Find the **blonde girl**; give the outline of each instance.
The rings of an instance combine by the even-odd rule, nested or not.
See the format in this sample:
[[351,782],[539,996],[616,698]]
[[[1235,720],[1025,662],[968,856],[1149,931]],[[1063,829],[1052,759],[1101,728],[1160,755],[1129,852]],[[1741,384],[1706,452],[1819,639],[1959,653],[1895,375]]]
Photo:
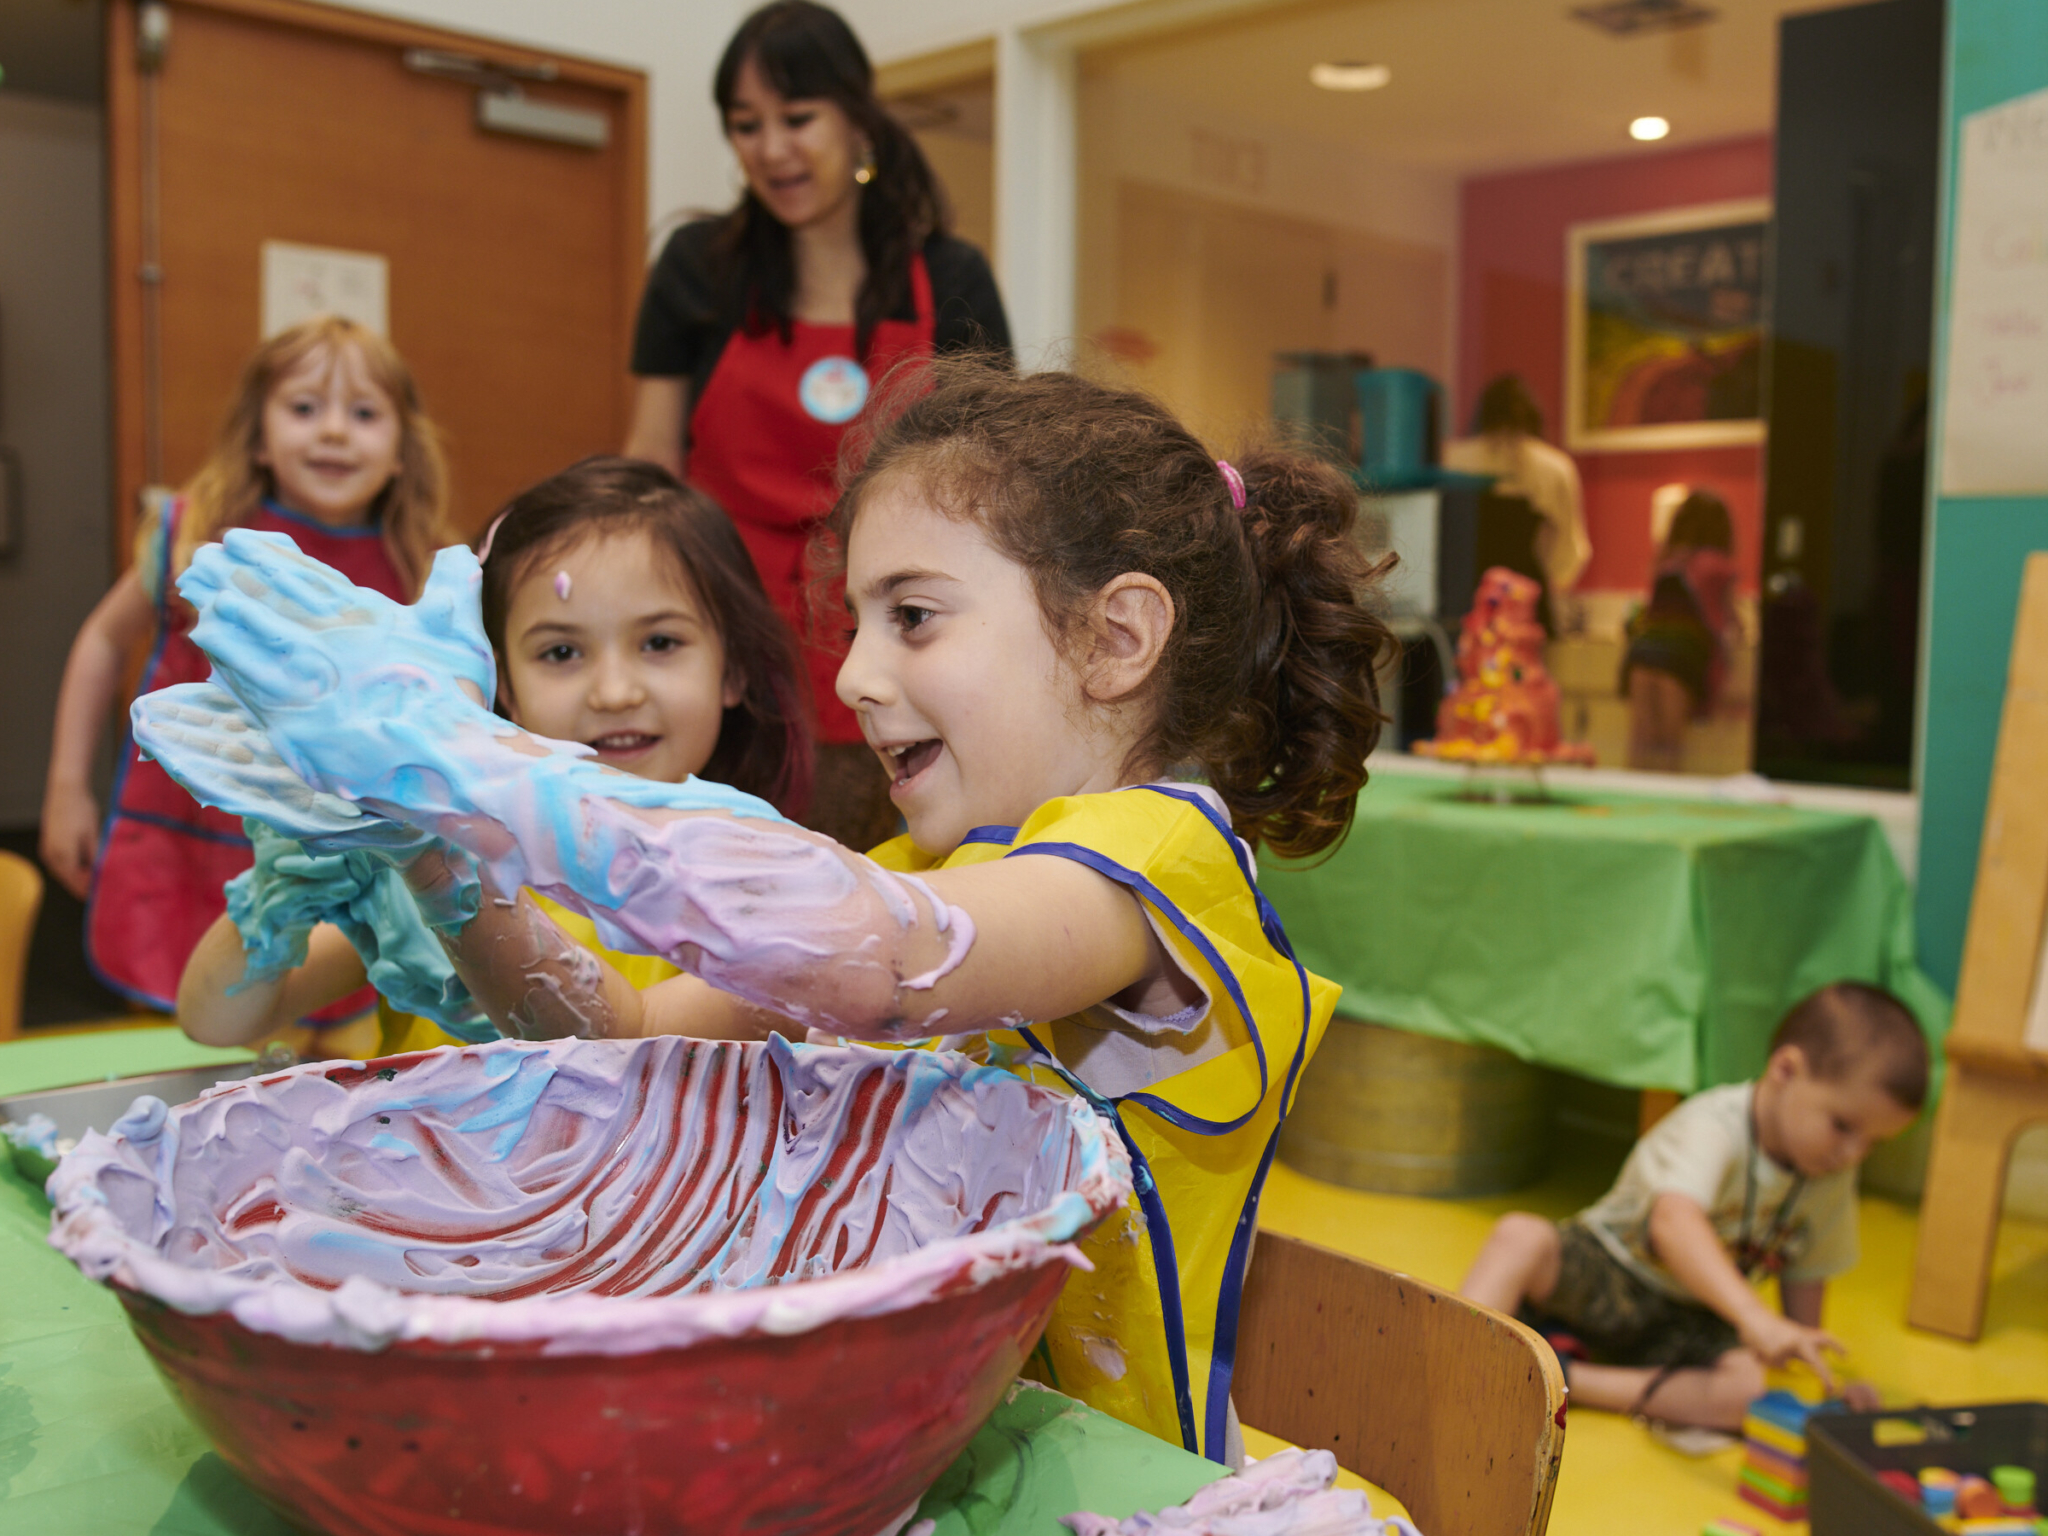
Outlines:
[[207,462],[180,493],[154,500],[137,531],[134,561],[87,618],[71,648],[59,695],[41,824],[42,860],[63,886],[88,900],[87,954],[101,981],[137,1003],[169,1010],[186,957],[223,906],[222,885],[251,862],[239,820],[195,805],[158,767],[124,744],[104,833],[90,778],[101,732],[131,658],[154,633],[140,691],[205,678],[209,665],[189,637],[192,614],[173,587],[196,549],[234,526],[279,531],[359,584],[405,601],[418,591],[435,549],[448,543],[446,477],[437,431],[423,412],[411,372],[388,342],[349,320],[329,316],[303,323],[265,342],[249,360]]
[[[425,906],[461,913],[459,966],[495,1018],[540,991],[560,1000],[560,1029],[631,1036],[654,1028],[732,1037],[797,1026],[864,1040],[945,1039],[1053,1089],[1081,1094],[1116,1122],[1137,1174],[1133,1199],[1083,1245],[1094,1267],[1070,1278],[1044,1339],[1039,1369],[1059,1389],[1218,1461],[1240,1456],[1230,1397],[1238,1312],[1261,1188],[1293,1088],[1329,1019],[1339,989],[1301,968],[1255,884],[1254,849],[1297,857],[1331,847],[1347,830],[1380,724],[1373,672],[1387,632],[1363,601],[1373,579],[1352,536],[1356,491],[1327,465],[1277,450],[1222,464],[1153,400],[1060,374],[1016,376],[941,359],[925,392],[883,425],[834,512],[854,633],[836,685],[886,774],[909,831],[865,857],[780,821],[767,805],[693,782],[659,794],[512,730],[469,700],[457,679],[465,571],[444,554],[423,611],[380,608],[274,546],[238,539],[195,566],[189,583],[225,687],[142,705],[143,726],[184,775],[257,814],[283,814],[274,779],[227,765],[221,742],[250,740],[244,709],[292,767],[316,784],[461,845],[482,869],[473,889],[463,861],[422,854],[408,874]],[[548,963],[530,914],[493,893],[543,885],[633,948],[664,955],[691,974],[644,994],[613,974]]]

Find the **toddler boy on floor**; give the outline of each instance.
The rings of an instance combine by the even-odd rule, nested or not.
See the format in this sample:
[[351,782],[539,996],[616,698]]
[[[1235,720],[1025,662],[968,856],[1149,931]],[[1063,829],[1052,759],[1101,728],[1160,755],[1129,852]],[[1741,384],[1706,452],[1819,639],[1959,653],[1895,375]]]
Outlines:
[[[1908,1009],[1882,989],[1847,981],[1822,988],[1795,1006],[1779,1024],[1764,1073],[1754,1082],[1712,1088],[1685,1101],[1637,1142],[1612,1189],[1596,1204],[1560,1225],[1526,1212],[1501,1217],[1464,1281],[1463,1295],[1499,1311],[1526,1314],[1560,1347],[1573,1403],[1675,1423],[1736,1431],[1748,1404],[1765,1391],[1765,1368],[1803,1359],[1832,1387],[1826,1353],[1842,1346],[1820,1326],[1825,1283],[1857,1258],[1856,1169],[1877,1142],[1909,1126],[1924,1102],[1929,1070],[1925,1040]],[[1773,1312],[1749,1282],[1762,1273],[1777,1275],[1783,1312]],[[1846,1392],[1852,1406],[1875,1408],[1875,1392],[1854,1384]]]

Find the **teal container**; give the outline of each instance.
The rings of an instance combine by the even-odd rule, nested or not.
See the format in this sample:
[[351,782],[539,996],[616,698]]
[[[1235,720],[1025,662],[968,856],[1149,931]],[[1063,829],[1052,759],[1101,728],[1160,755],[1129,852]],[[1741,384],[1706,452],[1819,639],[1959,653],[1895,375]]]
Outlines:
[[1394,489],[1430,482],[1440,457],[1440,390],[1435,380],[1418,370],[1389,368],[1359,372],[1354,381],[1360,418],[1361,477],[1375,488]]

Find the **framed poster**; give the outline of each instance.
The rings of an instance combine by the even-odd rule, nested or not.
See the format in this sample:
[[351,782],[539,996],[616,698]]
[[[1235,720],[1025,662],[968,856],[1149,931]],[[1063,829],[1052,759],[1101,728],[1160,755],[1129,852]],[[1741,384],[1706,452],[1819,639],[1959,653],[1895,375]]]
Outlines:
[[1583,450],[1642,450],[1760,442],[1764,433],[1760,395],[1764,333],[1763,297],[1770,204],[1757,200],[1700,206],[1571,226],[1567,232],[1568,323],[1565,420],[1567,447]]

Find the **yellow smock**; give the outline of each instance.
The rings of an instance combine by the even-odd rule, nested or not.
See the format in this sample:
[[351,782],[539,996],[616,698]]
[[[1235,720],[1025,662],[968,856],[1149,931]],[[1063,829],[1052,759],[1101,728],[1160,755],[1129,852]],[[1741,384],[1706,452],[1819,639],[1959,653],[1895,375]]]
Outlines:
[[[608,950],[599,941],[593,921],[531,891],[526,893],[574,941],[609,963],[636,989],[642,990],[681,974],[681,969],[661,957]],[[380,999],[378,1014],[380,1057],[463,1043],[428,1019],[398,1012]]]
[[[1057,1092],[1081,1091],[1116,1121],[1133,1162],[1135,1193],[1081,1247],[1096,1268],[1069,1277],[1035,1359],[1051,1385],[1137,1427],[1221,1462],[1225,1451],[1238,1310],[1261,1190],[1299,1074],[1320,1041],[1341,989],[1296,962],[1277,918],[1256,888],[1252,858],[1206,791],[1169,783],[1052,800],[1017,828],[979,827],[944,859],[925,855],[904,835],[870,855],[887,868],[917,873],[1006,857],[1053,856],[1080,861],[1133,892],[1176,959],[1210,999],[1202,1018],[1143,1022],[1106,1010],[987,1035],[987,1058]],[[1111,1033],[1122,1060],[1104,1070],[1101,1052]],[[1117,1092],[1093,1088],[1113,1076]]]

